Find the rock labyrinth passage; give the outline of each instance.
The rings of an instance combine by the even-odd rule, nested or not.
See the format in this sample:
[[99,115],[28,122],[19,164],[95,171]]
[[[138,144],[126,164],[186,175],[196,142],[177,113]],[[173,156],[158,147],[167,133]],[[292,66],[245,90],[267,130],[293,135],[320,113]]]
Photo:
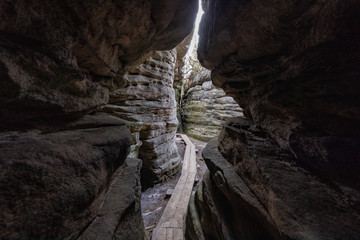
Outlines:
[[186,147],[181,175],[181,176],[167,205],[162,216],[161,217],[157,226],[154,230],[152,237],[153,240],[164,240],[173,239],[180,240],[184,239],[185,222],[185,218],[186,218],[189,200],[191,195],[194,183],[196,172],[196,163],[195,146],[189,139],[186,135],[180,134],[180,135],[184,140],[186,144]]

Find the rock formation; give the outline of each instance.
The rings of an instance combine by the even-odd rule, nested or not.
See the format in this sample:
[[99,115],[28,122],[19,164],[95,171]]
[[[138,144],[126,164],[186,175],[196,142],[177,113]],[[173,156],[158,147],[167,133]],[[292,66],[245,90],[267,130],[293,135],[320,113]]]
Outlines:
[[154,0],[136,1],[112,1],[108,2],[90,1],[62,1],[42,2],[15,0],[15,1],[0,1],[0,74],[2,79],[0,88],[1,104],[0,116],[1,120],[0,125],[2,129],[21,129],[49,125],[49,121],[56,121],[76,118],[107,103],[109,89],[115,89],[123,86],[124,81],[122,77],[128,66],[139,64],[149,51],[172,49],[191,32],[197,8],[197,0],[174,0],[158,1]]
[[273,1],[263,4],[251,1],[247,6],[237,1],[226,1],[225,3],[215,0],[209,2],[208,10],[203,17],[198,54],[200,62],[207,68],[212,69],[212,79],[215,86],[222,88],[235,99],[244,110],[245,115],[264,128],[284,147],[293,133],[306,135],[309,130],[320,135],[348,135],[357,136],[360,132],[359,122],[360,116],[357,104],[360,99],[357,75],[359,71],[355,63],[358,58],[358,43],[357,21],[360,6],[357,1],[340,2],[326,1],[318,1],[306,3],[290,1],[286,3]]
[[[141,188],[136,178],[136,171],[140,171],[139,160],[128,160],[128,163],[124,164],[125,159],[128,155],[130,142],[129,131],[122,121],[106,114],[88,115],[77,121],[50,132],[30,131],[24,133],[14,132],[1,133],[0,146],[0,177],[1,200],[0,209],[0,215],[1,237],[7,239],[77,238],[99,214],[103,215],[102,210],[113,193],[112,178],[118,182],[130,181],[133,187],[123,191],[124,195],[129,195],[129,199],[120,198],[111,204],[122,204],[122,212],[116,216],[117,220],[112,223],[114,227],[112,234],[122,226],[121,216],[125,213],[126,209],[139,204],[139,195],[132,192],[137,188]],[[132,171],[127,180],[121,180],[124,171]],[[128,169],[129,164],[135,164],[138,169]],[[133,212],[140,212],[139,208]]]
[[185,76],[184,68],[186,59],[185,59],[193,37],[194,29],[191,34],[182,41],[176,48],[177,54],[177,58],[175,66],[175,70],[174,81],[173,86],[174,86],[176,102],[178,107],[177,108],[177,118],[179,121],[179,123],[177,131],[180,132],[184,132],[182,131],[181,110],[181,103],[184,93],[184,74]]
[[180,160],[175,143],[177,124],[175,94],[173,89],[174,73],[174,68],[176,60],[176,49],[168,51],[158,51],[151,55],[146,61],[135,68],[129,69],[129,72],[124,77],[127,82],[125,87],[114,91],[111,95],[109,103],[103,110],[125,120],[134,126],[133,134],[138,136],[134,137],[143,143],[138,150],[138,157],[143,160],[142,177],[143,182],[142,186],[146,187],[163,180],[177,171],[180,167]]
[[188,235],[198,239],[360,239],[360,179],[359,175],[360,165],[359,155],[360,137],[360,109],[357,104],[360,100],[359,69],[357,65],[360,59],[360,23],[359,19],[360,5],[358,1],[270,1],[266,2],[233,0],[227,1],[212,0],[206,1],[205,11],[200,30],[199,60],[207,68],[212,69],[212,79],[215,86],[222,88],[237,101],[242,108],[247,119],[234,119],[228,122],[218,138],[209,143],[203,154],[210,172],[198,190],[190,209]]
[[211,81],[210,75],[210,71],[202,67],[199,72],[197,72],[188,89],[186,89],[182,101],[181,112],[182,110],[182,123],[184,132],[190,136],[204,141],[208,141],[211,138],[218,135],[222,127],[222,125],[228,118],[235,117],[243,117],[242,110],[239,106],[231,97],[227,96],[223,90],[219,88],[215,88]]
[[[46,2],[17,0],[13,1],[0,1],[0,196],[0,239],[141,239],[145,238],[140,209],[140,159],[127,158],[130,151],[131,134],[125,121],[104,113],[93,113],[108,102],[109,92],[125,86],[127,81],[123,76],[129,67],[138,65],[155,50],[173,49],[191,32],[197,8],[197,1],[192,0],[98,1],[56,1]],[[176,129],[176,123],[169,119],[167,125]],[[149,134],[160,134],[148,128]],[[144,141],[144,146],[152,145]],[[164,139],[153,138],[159,142]],[[137,127],[131,126],[132,132]]]
[[191,222],[201,222],[202,227],[197,232],[193,230],[188,234],[198,234],[193,239],[245,239],[251,237],[255,239],[357,239],[359,235],[360,216],[357,211],[357,207],[360,197],[359,192],[348,187],[321,180],[311,172],[298,166],[295,158],[291,152],[281,149],[277,143],[267,133],[256,128],[242,119],[234,119],[225,126],[218,139],[212,139],[204,151],[203,156],[209,169],[210,174],[205,177],[201,187],[197,191],[193,204],[199,207],[192,210],[192,215],[188,220],[190,225],[195,225]]
[[[68,0],[38,1],[2,0],[0,7],[0,239],[143,239],[145,235],[139,207],[141,159],[128,158],[132,142],[132,155],[144,159],[143,185],[159,180],[177,170],[179,162],[173,142],[176,126],[174,93],[172,87],[175,52],[171,51],[191,32],[197,8],[197,0],[72,1]],[[209,169],[191,201],[187,221],[188,239],[360,239],[360,107],[360,69],[360,4],[358,0],[269,1],[203,0],[205,13],[200,28],[199,59],[204,68],[211,69],[212,84],[222,89],[240,105],[246,118],[235,118],[228,121],[217,138],[211,140],[202,154]],[[112,101],[104,110],[113,114],[95,113],[109,102],[109,92]],[[200,86],[189,92],[188,99],[198,99],[196,91]],[[210,89],[210,84],[204,81],[204,89]],[[184,63],[177,61],[177,69]],[[185,48],[179,47],[180,56]]]

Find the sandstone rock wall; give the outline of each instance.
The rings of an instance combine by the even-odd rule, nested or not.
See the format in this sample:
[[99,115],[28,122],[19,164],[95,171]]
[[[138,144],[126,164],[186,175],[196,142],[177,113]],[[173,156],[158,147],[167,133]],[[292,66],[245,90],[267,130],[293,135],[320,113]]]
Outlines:
[[211,138],[218,135],[222,127],[222,125],[228,118],[235,117],[243,117],[242,110],[238,104],[221,89],[215,88],[211,81],[209,70],[202,68],[200,72],[196,74],[195,78],[186,91],[182,99],[181,114],[183,129],[186,134],[201,140],[207,141]]
[[157,1],[153,0],[139,1],[84,1],[58,0],[50,2],[26,1],[0,1],[0,75],[2,79],[0,87],[0,129],[21,129],[53,124],[57,122],[80,117],[85,113],[94,110],[107,103],[109,96],[109,90],[116,89],[124,85],[123,75],[126,71],[128,66],[140,64],[147,54],[153,50],[165,50],[174,48],[184,38],[191,32],[197,8],[197,0],[175,0]]
[[360,239],[359,178],[360,109],[357,105],[360,99],[359,70],[356,64],[360,59],[360,46],[359,19],[360,5],[358,1],[270,1],[266,2],[252,1],[228,1],[210,0],[205,2],[205,11],[200,30],[199,60],[207,68],[212,69],[212,80],[215,86],[222,88],[239,103],[248,119],[235,119],[226,124],[218,140],[212,140],[202,154],[209,168],[209,175],[197,192],[194,214],[189,215],[189,225],[200,222],[202,227],[192,227],[188,234],[199,239],[258,239]]
[[177,54],[177,58],[175,66],[175,73],[173,86],[174,86],[176,102],[177,102],[177,119],[179,120],[179,124],[177,130],[177,131],[182,133],[183,132],[182,128],[181,113],[181,104],[184,93],[184,80],[185,82],[184,75],[185,75],[184,68],[185,64],[186,66],[185,60],[186,62],[185,57],[187,53],[191,43],[194,32],[194,29],[191,34],[184,39],[176,48]]
[[[144,239],[144,232],[139,205],[140,197],[140,159],[126,159],[130,151],[131,142],[136,142],[141,136],[135,133],[141,126],[131,123],[132,138],[126,122],[113,116],[93,112],[108,103],[109,91],[125,86],[127,81],[123,76],[129,67],[139,65],[152,51],[172,49],[191,32],[197,8],[197,0],[157,1],[153,0],[137,1],[38,1],[0,1],[0,212],[0,239]],[[148,134],[156,135],[161,133],[149,127]],[[169,119],[166,124],[176,129],[176,123]],[[140,144],[132,146],[133,157]],[[153,141],[165,141],[164,138],[154,138]],[[145,141],[144,146],[153,146]],[[153,95],[160,94],[154,89]],[[171,140],[171,132],[166,136]]]
[[311,172],[300,167],[292,153],[283,149],[271,138],[269,134],[253,126],[243,119],[231,119],[222,131],[218,139],[212,139],[204,150],[203,155],[209,170],[193,201],[195,206],[188,217],[188,225],[193,226],[202,226],[196,230],[189,228],[188,235],[197,236],[191,239],[215,239],[246,239],[250,237],[257,239],[357,239],[359,235],[360,214],[357,205],[360,199],[359,191],[331,181],[321,180]]
[[127,158],[124,164],[119,168],[115,174],[111,184],[105,194],[103,202],[99,210],[98,217],[93,220],[80,235],[78,239],[96,239],[100,240],[113,239],[147,239],[145,233],[144,226],[141,215],[141,188],[140,179],[141,159]]
[[174,74],[174,68],[176,60],[176,49],[168,51],[161,51],[156,52],[143,63],[137,67],[129,70],[125,77],[127,81],[127,86],[112,93],[109,103],[103,110],[123,119],[140,127],[134,129],[133,134],[138,134],[142,144],[138,151],[139,158],[143,160],[142,177],[144,187],[163,180],[177,171],[180,167],[181,160],[179,157],[175,143],[177,125],[175,93],[173,88]]
[[[100,206],[106,205],[113,188],[112,179],[123,181],[118,179],[123,171],[131,171],[126,181],[133,181],[133,187],[122,193],[129,196],[125,203],[121,197],[111,204],[122,204],[124,211],[116,215],[117,221],[111,219],[115,228],[107,230],[112,234],[123,224],[120,218],[126,208],[133,204],[138,205],[140,200],[139,195],[132,192],[141,185],[135,181],[136,173],[140,169],[139,160],[129,160],[124,164],[129,151],[130,142],[129,131],[121,120],[106,114],[86,115],[78,121],[49,132],[31,131],[25,133],[17,132],[0,133],[0,161],[1,165],[0,184],[1,194],[0,215],[1,237],[5,239],[46,239],[50,238],[59,239],[65,238],[76,239],[92,221],[103,211]],[[135,163],[137,169],[128,169],[127,165]],[[138,223],[141,227],[141,218],[137,218]],[[141,211],[138,209],[133,213]]]
[[360,101],[358,78],[359,70],[355,64],[359,59],[359,50],[358,15],[360,7],[358,1],[316,1],[312,2],[282,1],[271,1],[266,4],[250,1],[248,5],[235,0],[223,2],[218,0],[212,0],[208,2],[201,26],[198,54],[200,62],[207,68],[212,69],[212,79],[215,86],[222,88],[237,101],[244,110],[245,115],[263,128],[267,129],[282,147],[287,147],[289,138],[294,132],[298,135],[320,135],[346,135],[359,136],[360,111],[356,103]]

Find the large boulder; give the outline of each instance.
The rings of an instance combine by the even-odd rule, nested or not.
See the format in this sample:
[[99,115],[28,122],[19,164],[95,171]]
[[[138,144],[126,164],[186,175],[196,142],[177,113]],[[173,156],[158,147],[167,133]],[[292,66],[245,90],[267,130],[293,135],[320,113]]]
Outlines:
[[[139,205],[140,197],[140,170],[141,162],[135,159],[124,162],[129,152],[130,140],[130,134],[128,129],[121,120],[106,114],[86,115],[78,121],[49,132],[32,131],[23,133],[19,132],[0,133],[0,191],[1,195],[0,214],[0,227],[1,237],[7,239],[74,239],[83,234],[92,239],[95,235],[83,233],[85,229],[92,228],[95,220],[97,224],[107,225],[107,238],[112,237],[120,227],[133,221],[137,222],[139,234],[144,234]],[[135,217],[125,217],[131,214]],[[110,221],[113,227],[110,229]]]

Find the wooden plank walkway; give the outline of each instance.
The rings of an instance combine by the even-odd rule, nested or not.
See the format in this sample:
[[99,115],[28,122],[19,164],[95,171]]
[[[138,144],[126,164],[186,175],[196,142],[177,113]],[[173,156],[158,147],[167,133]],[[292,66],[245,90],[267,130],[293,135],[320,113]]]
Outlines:
[[194,183],[196,172],[196,161],[195,146],[186,135],[178,134],[185,140],[186,146],[181,174],[180,179],[179,179],[171,197],[156,227],[153,232],[152,237],[153,240],[184,240],[185,220],[187,213],[189,201]]

